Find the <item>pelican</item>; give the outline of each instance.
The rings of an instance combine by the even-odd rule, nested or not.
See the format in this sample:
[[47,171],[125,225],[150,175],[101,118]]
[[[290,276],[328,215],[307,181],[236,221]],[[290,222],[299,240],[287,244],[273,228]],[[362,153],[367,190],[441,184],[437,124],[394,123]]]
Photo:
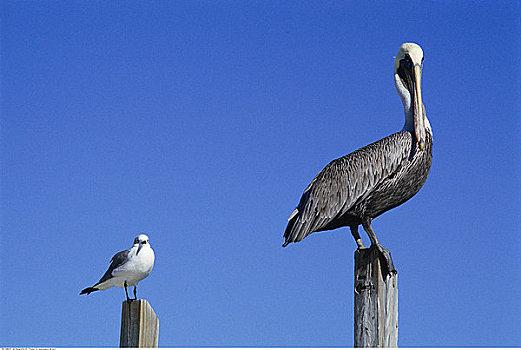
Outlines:
[[405,122],[402,130],[330,162],[311,182],[304,191],[299,203],[288,219],[288,224],[284,233],[284,247],[293,242],[298,242],[312,233],[348,226],[356,242],[359,250],[365,248],[358,231],[359,224],[363,226],[371,242],[371,247],[375,246],[383,260],[383,269],[387,274],[396,273],[389,251],[382,246],[371,226],[372,220],[385,212],[402,204],[416,194],[426,181],[431,167],[433,139],[432,129],[426,115],[421,92],[421,78],[424,56],[420,46],[413,43],[403,43],[394,60],[394,78],[395,86],[404,106]]

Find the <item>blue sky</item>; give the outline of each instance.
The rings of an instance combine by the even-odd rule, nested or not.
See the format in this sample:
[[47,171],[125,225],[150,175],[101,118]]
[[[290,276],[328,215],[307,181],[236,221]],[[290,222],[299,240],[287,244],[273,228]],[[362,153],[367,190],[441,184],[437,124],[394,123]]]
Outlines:
[[373,226],[384,246],[390,250],[399,273],[399,346],[520,346],[521,152],[521,34],[519,1],[356,2],[352,1],[159,1],[155,2],[1,1],[1,155],[0,335],[2,346],[118,346],[121,306],[125,291],[115,288],[85,296],[77,295],[101,277],[113,253],[130,247],[136,233],[146,232],[157,255],[152,274],[138,286],[138,295],[149,300],[161,320],[160,346],[353,346],[353,255],[356,245],[347,228],[312,235],[300,243],[281,248],[284,226],[308,183],[329,161],[403,128],[403,107],[393,85],[393,58],[402,42],[415,41],[424,48],[423,98],[434,133],[434,157],[430,176],[422,190],[412,200],[374,220]]

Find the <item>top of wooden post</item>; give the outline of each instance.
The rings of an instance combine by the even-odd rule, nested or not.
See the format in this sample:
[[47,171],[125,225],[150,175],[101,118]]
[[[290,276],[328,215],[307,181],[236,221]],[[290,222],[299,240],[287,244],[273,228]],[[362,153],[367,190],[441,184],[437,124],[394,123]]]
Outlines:
[[159,320],[157,316],[148,301],[144,299],[139,299],[137,300],[125,300],[122,304],[122,315],[120,341],[120,347],[144,347],[149,348],[154,347],[158,347],[159,327]]
[[374,247],[367,249],[358,249],[355,253],[355,272],[354,289],[355,295],[354,299],[355,303],[354,308],[354,347],[397,347],[398,329],[398,304],[397,273],[383,275],[379,253],[377,249]]

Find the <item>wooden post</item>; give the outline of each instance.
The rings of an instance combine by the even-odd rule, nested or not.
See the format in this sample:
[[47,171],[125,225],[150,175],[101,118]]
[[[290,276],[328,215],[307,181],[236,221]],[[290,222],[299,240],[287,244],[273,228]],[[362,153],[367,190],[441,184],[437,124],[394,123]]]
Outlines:
[[354,347],[397,347],[398,333],[398,299],[397,274],[392,274],[385,277],[382,276],[381,265],[377,249],[370,248],[368,249],[358,249],[355,253],[355,272],[354,319]]
[[145,347],[147,348],[158,347],[159,327],[159,320],[154,311],[147,300],[139,299],[140,300],[123,301],[120,341],[120,347]]

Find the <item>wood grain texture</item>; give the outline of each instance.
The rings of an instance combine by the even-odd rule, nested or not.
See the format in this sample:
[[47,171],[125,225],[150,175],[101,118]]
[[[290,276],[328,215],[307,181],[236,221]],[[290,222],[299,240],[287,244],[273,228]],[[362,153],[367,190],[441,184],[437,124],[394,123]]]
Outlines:
[[358,249],[355,253],[354,328],[354,347],[397,347],[398,333],[398,298],[397,275],[393,274],[383,277],[381,267],[378,250],[371,248],[367,249]]
[[124,301],[122,307],[122,315],[120,341],[120,347],[146,347],[144,348],[158,347],[159,329],[159,320],[154,311],[147,300],[139,299],[141,300]]

